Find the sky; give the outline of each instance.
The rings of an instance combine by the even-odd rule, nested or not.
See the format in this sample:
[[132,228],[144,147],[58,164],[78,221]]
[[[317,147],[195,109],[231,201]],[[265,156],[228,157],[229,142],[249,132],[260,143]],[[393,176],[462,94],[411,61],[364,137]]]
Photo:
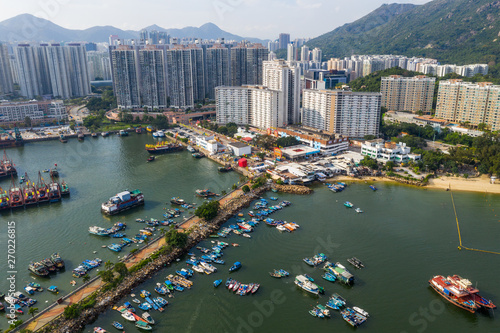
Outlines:
[[0,21],[25,13],[32,14],[49,20],[65,28],[74,29],[83,29],[100,25],[111,25],[124,30],[139,30],[155,23],[164,28],[182,28],[188,26],[200,26],[208,22],[212,22],[228,32],[245,37],[253,37],[265,39],[276,39],[281,32],[290,33],[292,38],[315,37],[362,17],[385,3],[404,3],[423,4],[431,0],[278,0],[27,0],[15,1],[3,0]]

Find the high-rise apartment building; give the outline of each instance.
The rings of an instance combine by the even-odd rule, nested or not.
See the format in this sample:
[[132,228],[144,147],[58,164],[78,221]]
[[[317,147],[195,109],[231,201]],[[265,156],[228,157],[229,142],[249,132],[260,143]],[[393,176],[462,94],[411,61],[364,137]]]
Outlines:
[[196,101],[202,100],[206,98],[205,79],[204,74],[205,74],[203,54],[203,50],[195,45],[190,45],[186,47],[178,46],[167,51],[167,74],[169,85],[169,93],[172,107],[182,108],[193,107]]
[[367,135],[378,135],[381,113],[381,93],[372,93],[356,92],[337,90],[313,90],[305,89],[303,93],[302,125],[324,131],[333,134],[357,138],[361,138]]
[[286,33],[281,33],[279,36],[279,42],[278,40],[279,45],[279,49],[286,49],[287,47],[290,43],[290,34]]
[[323,55],[322,50],[318,48],[314,48],[312,52],[312,61],[314,62],[318,62],[318,63],[322,62]]
[[209,99],[214,100],[215,98],[215,88],[219,86],[227,86],[230,84],[229,67],[229,49],[221,44],[215,44],[215,45],[207,49],[206,54],[207,80],[207,94]]
[[459,80],[440,81],[436,109],[436,117],[453,122],[466,123],[476,126],[484,122],[493,131],[500,130],[500,87],[487,82],[472,83]]
[[167,92],[166,71],[164,57],[164,51],[153,46],[149,46],[139,51],[140,85],[141,105],[154,109],[159,109],[167,107]]
[[262,62],[268,60],[268,49],[259,44],[247,45],[242,43],[231,49],[231,86],[252,85],[257,85],[262,84]]
[[300,61],[303,62],[308,62],[310,59],[310,50],[308,46],[304,45],[303,47],[302,45],[301,52]]
[[141,107],[138,64],[137,53],[133,47],[129,46],[120,46],[111,51],[111,57],[113,73],[113,85],[115,94],[117,98],[117,103],[119,108],[124,109],[138,108]]
[[11,66],[10,57],[8,53],[8,49],[6,45],[0,44],[0,96],[12,93],[14,91],[13,82],[12,71]]
[[28,44],[20,44],[15,48],[15,52],[19,76],[19,83],[21,87],[21,94],[26,97],[33,98],[36,96],[49,95],[65,99],[85,96],[90,94],[90,77],[85,48],[84,44],[76,43],[72,43],[65,46],[58,44],[41,44],[36,46],[32,46]]
[[108,80],[112,80],[112,76],[111,65],[110,59],[109,52],[103,51],[105,52],[95,51],[91,51],[87,53],[88,64],[90,72],[90,78],[92,82],[97,79]]
[[278,126],[285,126],[289,124],[300,123],[300,69],[295,62],[286,62],[283,60],[275,60],[273,61],[267,61],[263,62],[263,85],[271,90],[283,92],[281,96],[280,106],[284,109],[283,123]]
[[270,89],[263,86],[242,86],[240,87],[220,87],[216,88],[216,100],[217,120],[218,124],[225,124],[232,122],[242,125],[248,124],[262,129],[275,128],[281,126],[285,120],[285,113],[281,105],[283,92]]
[[381,84],[382,102],[382,106],[391,111],[409,111],[415,113],[420,111],[425,112],[430,112],[432,108],[432,104],[434,95],[435,79],[427,76],[405,77],[396,75],[386,77],[382,77]]

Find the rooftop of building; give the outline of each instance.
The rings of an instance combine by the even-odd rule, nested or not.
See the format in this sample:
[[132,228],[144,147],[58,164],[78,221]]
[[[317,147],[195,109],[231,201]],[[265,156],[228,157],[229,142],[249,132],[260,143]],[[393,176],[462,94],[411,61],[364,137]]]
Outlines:
[[237,148],[243,148],[248,147],[250,146],[246,144],[241,142],[235,142],[231,143],[228,143],[228,146],[231,146]]
[[284,148],[281,148],[281,152],[285,155],[286,155],[293,159],[295,158],[299,158],[299,157],[313,154],[317,154],[321,151],[316,148],[314,148],[304,145],[297,145],[295,146],[288,147]]

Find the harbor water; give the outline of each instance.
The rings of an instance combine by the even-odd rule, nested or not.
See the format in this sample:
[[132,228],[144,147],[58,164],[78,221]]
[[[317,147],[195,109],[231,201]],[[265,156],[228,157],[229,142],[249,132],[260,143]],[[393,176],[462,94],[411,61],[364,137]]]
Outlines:
[[[193,289],[175,293],[164,313],[149,311],[156,321],[154,332],[283,332],[326,331],[349,332],[353,329],[333,309],[331,319],[318,319],[307,313],[316,304],[325,304],[332,293],[337,293],[346,298],[349,306],[358,306],[370,313],[370,318],[358,329],[373,332],[495,332],[500,330],[500,324],[495,317],[497,310],[471,314],[448,303],[427,285],[432,276],[458,274],[471,280],[481,291],[481,295],[500,305],[500,256],[457,249],[458,237],[455,217],[449,192],[415,188],[389,183],[377,183],[378,191],[374,192],[363,182],[349,184],[344,192],[334,193],[321,184],[315,185],[313,194],[305,196],[269,192],[265,197],[278,196],[280,200],[288,200],[293,204],[273,214],[272,218],[296,222],[301,227],[293,233],[283,233],[262,223],[254,230],[250,239],[234,235],[220,240],[241,245],[224,249],[225,265],[217,265],[218,272],[211,275],[195,275]],[[235,172],[217,173],[218,165],[206,159],[195,159],[187,152],[159,156],[153,163],[146,163],[144,144],[153,142],[151,136],[133,134],[129,137],[87,138],[83,143],[72,139],[65,145],[57,141],[32,144],[7,151],[21,174],[27,172],[33,180],[37,170],[48,168],[57,162],[61,175],[71,187],[71,197],[59,203],[2,214],[1,248],[7,249],[7,221],[16,221],[16,243],[17,289],[21,290],[27,282],[36,281],[46,288],[55,283],[64,295],[71,290],[71,270],[85,259],[99,258],[115,262],[133,247],[116,254],[100,246],[112,243],[113,239],[89,235],[88,228],[94,225],[109,227],[118,220],[127,223],[126,235],[133,236],[143,225],[134,222],[136,218],[154,217],[160,219],[170,197],[179,196],[189,202],[204,202],[194,196],[194,190],[207,188],[219,193],[240,180]],[[469,247],[500,252],[498,237],[500,230],[500,196],[483,193],[454,193],[463,244]],[[126,188],[131,190],[138,188],[145,194],[146,206],[107,219],[100,212],[100,203]],[[352,287],[323,280],[321,268],[310,268],[301,260],[320,252],[326,254],[331,261],[343,263],[356,277]],[[34,276],[27,271],[28,262],[42,259],[57,251],[66,262],[66,271],[45,279]],[[220,279],[225,281],[229,276],[243,283],[260,283],[261,287],[255,295],[241,297],[229,292],[223,285],[213,288],[213,280]],[[306,273],[327,290],[325,295],[314,296],[297,288],[293,282],[294,275]],[[137,331],[134,325],[124,320],[117,312],[110,309],[84,331],[91,332],[94,325],[113,331],[111,324],[115,319],[125,325],[125,331]],[[184,257],[178,262],[166,268],[136,290],[147,289],[153,293],[155,284],[186,265]],[[39,309],[54,302],[59,296],[44,292],[35,294]],[[290,272],[291,278],[273,279],[268,272],[281,268]],[[366,267],[359,270],[347,263],[347,259],[354,256],[363,261]],[[365,212],[359,214],[342,204],[348,200]],[[240,270],[229,274],[228,269],[236,261],[243,263]],[[8,285],[5,279],[0,279],[0,291],[5,293]],[[199,246],[212,247],[213,237],[202,242]],[[7,271],[6,260],[0,260],[0,271]],[[5,179],[0,185],[8,190],[9,181]],[[2,318],[0,328],[8,327],[6,319]],[[199,250],[193,249],[194,254],[201,255]],[[122,301],[132,301],[130,296]]]

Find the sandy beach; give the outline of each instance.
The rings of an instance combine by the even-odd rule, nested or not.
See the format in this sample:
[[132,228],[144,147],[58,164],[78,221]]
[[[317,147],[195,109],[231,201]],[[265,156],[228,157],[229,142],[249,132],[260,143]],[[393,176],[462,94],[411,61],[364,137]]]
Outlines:
[[[498,181],[494,184],[490,184],[490,178],[486,175],[479,176],[481,177],[467,179],[455,177],[440,177],[436,179],[430,179],[428,184],[421,188],[430,189],[440,189],[445,190],[449,188],[454,191],[463,191],[500,194],[500,184]],[[342,181],[358,181],[363,182],[367,181],[371,182],[375,181],[394,182],[396,181],[382,177],[365,177],[361,179],[344,176],[340,176],[331,180]]]

